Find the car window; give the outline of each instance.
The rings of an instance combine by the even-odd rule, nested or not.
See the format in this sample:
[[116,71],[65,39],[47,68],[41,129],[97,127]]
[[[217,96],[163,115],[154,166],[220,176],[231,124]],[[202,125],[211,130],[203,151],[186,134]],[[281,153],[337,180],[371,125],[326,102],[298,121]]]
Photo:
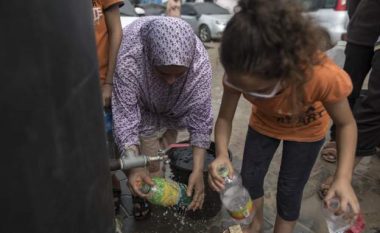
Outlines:
[[335,8],[337,3],[337,0],[325,0],[324,7],[325,8]]
[[184,15],[197,15],[197,13],[193,7],[189,5],[188,5],[185,4],[181,6],[181,14]]
[[228,10],[217,5],[213,3],[206,2],[204,3],[198,3],[194,5],[195,10],[200,14],[210,15],[223,14],[229,14]]
[[317,10],[320,6],[320,1],[322,0],[297,0],[303,7],[305,11],[310,11]]
[[124,0],[124,4],[120,9],[120,15],[123,16],[132,16],[136,17],[138,16],[135,11],[133,6],[130,2],[129,0]]

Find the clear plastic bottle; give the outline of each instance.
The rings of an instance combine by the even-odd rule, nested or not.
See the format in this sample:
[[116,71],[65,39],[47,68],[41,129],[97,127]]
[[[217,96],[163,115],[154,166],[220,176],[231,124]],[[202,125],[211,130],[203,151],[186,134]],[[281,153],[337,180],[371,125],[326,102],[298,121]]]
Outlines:
[[228,168],[226,166],[222,165],[223,166],[218,167],[218,175],[222,177],[224,179],[224,183],[225,187],[221,194],[227,190],[231,187],[236,186],[242,186],[242,181],[241,177],[238,173],[234,171],[232,177],[230,177],[228,176],[229,172]]
[[[326,206],[322,206],[322,212],[325,218],[329,233],[343,233],[351,227],[353,223],[353,219],[349,217],[345,217],[346,214],[346,216],[353,215],[350,213],[344,213],[340,215],[335,214],[336,210],[338,210],[340,206],[340,202],[338,198],[334,198],[330,200],[329,205],[330,206],[324,207]],[[351,212],[351,209],[349,209],[349,212]]]
[[228,177],[229,172],[227,167],[222,166],[218,168],[218,174],[224,178],[225,184],[225,189],[221,193],[221,199],[223,204],[232,218],[238,223],[242,225],[248,225],[252,222],[254,215],[254,207],[253,202],[248,192],[242,184],[241,178],[237,172],[234,172],[232,178]]
[[147,199],[151,204],[167,207],[185,208],[191,203],[192,199],[186,195],[187,186],[184,184],[176,182],[175,181],[158,177],[153,177],[154,187],[147,184],[143,184],[141,188],[142,192],[148,195]]

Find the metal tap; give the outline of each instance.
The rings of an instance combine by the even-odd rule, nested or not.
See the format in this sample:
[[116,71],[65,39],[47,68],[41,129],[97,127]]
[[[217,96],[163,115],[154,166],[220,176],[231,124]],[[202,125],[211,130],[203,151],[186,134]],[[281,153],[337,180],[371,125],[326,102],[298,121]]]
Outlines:
[[110,170],[113,171],[120,170],[124,170],[124,171],[139,167],[144,167],[148,165],[153,162],[162,161],[166,163],[169,161],[168,155],[166,155],[167,150],[159,150],[156,156],[152,156],[152,157],[144,155],[137,155],[137,156],[132,153],[126,153],[126,155],[124,155],[119,159],[111,159],[110,162]]

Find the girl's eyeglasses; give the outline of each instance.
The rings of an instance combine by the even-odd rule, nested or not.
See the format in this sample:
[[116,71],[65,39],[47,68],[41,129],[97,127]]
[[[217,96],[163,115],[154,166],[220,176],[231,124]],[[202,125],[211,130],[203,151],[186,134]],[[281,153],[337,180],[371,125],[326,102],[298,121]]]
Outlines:
[[227,77],[227,75],[224,75],[223,78],[223,83],[227,86],[236,90],[240,92],[254,97],[263,98],[271,98],[275,96],[277,94],[281,87],[281,81],[278,81],[271,92],[267,93],[252,92],[248,92],[241,89],[228,82]]

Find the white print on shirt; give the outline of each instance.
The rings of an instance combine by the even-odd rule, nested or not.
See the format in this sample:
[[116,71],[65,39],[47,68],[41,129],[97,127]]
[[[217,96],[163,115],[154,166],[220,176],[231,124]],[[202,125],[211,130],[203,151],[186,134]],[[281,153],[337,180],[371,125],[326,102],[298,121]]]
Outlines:
[[95,24],[99,23],[100,20],[103,15],[102,9],[99,7],[93,7],[93,13],[94,23],[97,23]]

